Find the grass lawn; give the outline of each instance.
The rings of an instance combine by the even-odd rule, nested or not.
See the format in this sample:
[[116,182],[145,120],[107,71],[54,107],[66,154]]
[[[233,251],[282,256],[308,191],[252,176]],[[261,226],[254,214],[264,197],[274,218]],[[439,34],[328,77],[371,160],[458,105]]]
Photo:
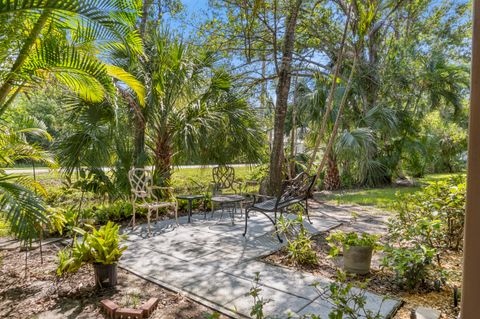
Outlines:
[[[212,181],[212,168],[208,167],[202,168],[173,168],[173,179],[172,184],[177,189],[185,190],[189,188],[194,188],[200,184],[204,187],[207,187]],[[56,170],[45,171],[49,168],[43,167],[38,167],[36,178],[47,190],[56,188],[62,186],[62,176],[60,171]],[[252,174],[254,174],[256,170],[254,166],[243,166],[239,167],[235,167],[235,178],[239,180],[245,180],[252,179]],[[13,169],[18,170],[17,175],[27,175],[33,177],[32,168],[18,168],[16,167]],[[75,175],[71,177],[75,180]]]
[[[416,187],[389,187],[368,189],[364,188],[360,189],[351,189],[332,192],[325,195],[321,195],[319,199],[329,201],[338,204],[347,204],[370,205],[380,208],[391,208],[393,203],[396,199],[398,194],[412,193],[419,190],[421,186]],[[207,167],[203,168],[175,168],[173,172],[173,186],[181,192],[188,191],[189,188],[194,188],[199,184],[206,188],[212,180],[212,168]],[[47,190],[61,186],[61,174],[57,171],[51,171],[37,174],[37,180],[41,182],[47,189]],[[431,174],[417,180],[421,185],[425,185],[448,179],[459,174]],[[241,180],[252,179],[256,169],[253,167],[245,166],[243,167],[235,167],[235,178]],[[31,169],[25,169],[25,175],[32,175]],[[1,222],[0,224],[0,232],[2,231]]]
[[[413,193],[419,190],[421,186],[415,187],[390,187],[366,189],[356,189],[336,191],[326,195],[322,195],[320,199],[336,203],[337,204],[347,204],[370,205],[380,208],[390,209],[397,198],[398,195],[404,194]],[[430,174],[418,180],[421,185],[426,185],[445,180],[458,175],[459,174]]]
[[[212,183],[212,168],[207,167],[205,168],[175,168],[173,174],[173,179],[172,183],[175,188],[185,189],[190,185],[200,184],[204,186],[208,186],[211,181]],[[255,170],[255,167],[245,166],[240,167],[235,167],[235,178],[241,180],[246,180],[250,179]]]

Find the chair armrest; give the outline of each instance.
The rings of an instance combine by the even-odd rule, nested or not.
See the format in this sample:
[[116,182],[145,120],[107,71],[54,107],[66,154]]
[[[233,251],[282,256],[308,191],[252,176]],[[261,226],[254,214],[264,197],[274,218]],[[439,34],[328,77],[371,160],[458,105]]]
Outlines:
[[[233,181],[232,185],[232,189],[236,192],[237,192],[237,189],[241,195],[242,193],[242,189],[243,183],[240,181]],[[233,187],[236,185],[238,185],[238,188]]]
[[168,190],[170,196],[168,196],[170,200],[171,199],[176,200],[174,194],[174,188],[172,187],[166,186],[164,187],[160,186],[156,186],[154,185],[149,187],[151,191],[151,196],[157,201],[159,201],[159,199],[153,192],[153,190]]

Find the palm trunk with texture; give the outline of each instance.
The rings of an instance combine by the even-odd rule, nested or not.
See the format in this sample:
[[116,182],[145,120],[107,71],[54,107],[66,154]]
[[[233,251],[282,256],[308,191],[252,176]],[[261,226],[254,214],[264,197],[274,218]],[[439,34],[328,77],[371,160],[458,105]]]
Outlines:
[[341,182],[338,168],[338,164],[336,160],[335,156],[329,155],[327,159],[327,169],[324,181],[324,189],[327,190],[337,190],[341,187]]

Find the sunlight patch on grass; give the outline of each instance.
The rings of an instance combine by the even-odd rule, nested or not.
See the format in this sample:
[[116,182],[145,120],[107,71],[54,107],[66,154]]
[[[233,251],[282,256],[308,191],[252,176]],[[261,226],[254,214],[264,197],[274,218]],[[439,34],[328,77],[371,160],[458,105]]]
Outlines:
[[[337,191],[327,195],[321,196],[320,199],[323,200],[330,201],[337,204],[348,204],[367,205],[374,206],[378,208],[391,210],[393,207],[395,202],[400,195],[413,193],[421,189],[421,186],[417,186],[413,187],[390,187],[370,189],[357,189]],[[431,184],[452,178],[459,175],[466,175],[463,173],[458,174],[436,174],[426,175],[425,177],[418,179],[419,185],[424,185]]]

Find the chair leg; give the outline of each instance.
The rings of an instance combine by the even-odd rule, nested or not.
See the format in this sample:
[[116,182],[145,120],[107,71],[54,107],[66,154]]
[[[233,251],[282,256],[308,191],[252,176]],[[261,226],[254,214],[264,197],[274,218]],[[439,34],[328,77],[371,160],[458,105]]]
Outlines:
[[214,203],[215,202],[211,201],[211,219],[213,219],[214,211]]
[[147,232],[149,238],[151,234],[150,224],[151,216],[151,208],[148,208],[147,217]]
[[135,202],[132,202],[132,212],[133,210],[132,214],[133,212],[132,219],[132,230],[134,229],[135,225],[135,215],[136,211]]
[[203,205],[204,215],[204,220],[206,220],[207,211],[206,210],[207,208],[204,201]]
[[308,211],[308,199],[306,199],[305,202],[305,210],[307,217],[307,218],[310,223],[310,224],[314,224],[313,223],[310,219]]
[[178,215],[178,204],[177,201],[174,205],[175,211],[175,217],[177,225],[178,226],[179,226]]
[[279,237],[278,227],[277,229],[277,224],[275,221],[274,226],[276,235],[280,243],[283,243],[283,239],[281,239],[280,235]]
[[246,209],[245,214],[245,227],[243,235],[245,238],[247,231],[248,215],[249,211],[250,210]]

